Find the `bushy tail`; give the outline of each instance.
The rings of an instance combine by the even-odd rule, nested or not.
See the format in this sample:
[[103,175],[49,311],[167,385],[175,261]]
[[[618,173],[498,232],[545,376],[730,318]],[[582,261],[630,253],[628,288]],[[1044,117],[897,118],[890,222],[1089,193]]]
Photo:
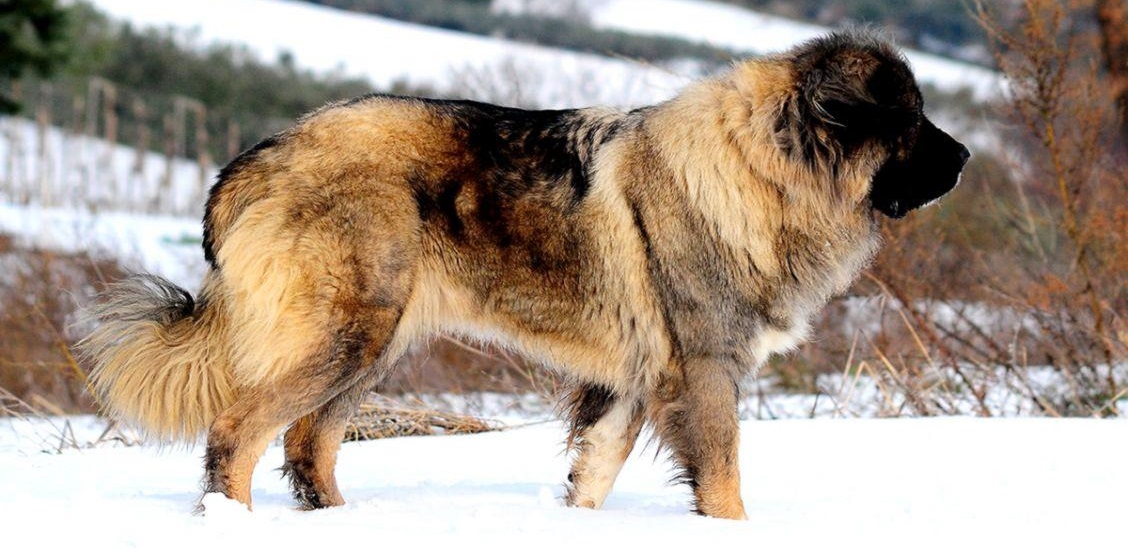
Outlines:
[[235,391],[230,372],[230,345],[225,292],[220,287],[219,274],[213,271],[206,278],[199,302],[194,301],[190,293],[167,280],[153,275],[137,275],[110,287],[89,312],[99,324],[92,333],[78,344],[79,351],[93,366],[90,380],[96,398],[106,414],[141,429],[146,435],[165,441],[191,441],[208,428],[216,416],[234,401]]

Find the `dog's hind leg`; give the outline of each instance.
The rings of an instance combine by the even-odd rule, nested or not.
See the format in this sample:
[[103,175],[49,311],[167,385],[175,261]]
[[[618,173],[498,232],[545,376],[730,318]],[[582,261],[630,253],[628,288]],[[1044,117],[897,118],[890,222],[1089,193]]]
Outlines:
[[250,507],[250,482],[254,466],[269,443],[284,426],[294,423],[285,439],[287,463],[284,469],[291,477],[297,494],[299,488],[306,497],[303,503],[307,508],[342,504],[332,472],[345,423],[366,391],[382,374],[376,370],[386,363],[378,360],[390,341],[400,314],[399,308],[380,307],[332,334],[322,352],[314,354],[302,365],[276,380],[262,383],[241,393],[236,402],[218,417],[211,427],[205,461],[205,492],[219,492]]
[[[206,458],[205,492],[219,492],[250,506],[250,480],[255,463],[278,431],[319,409],[368,377],[388,348],[412,293],[419,251],[418,220],[410,190],[396,185],[377,185],[346,178],[357,171],[345,171],[336,179],[318,179],[316,185],[298,175],[271,186],[279,192],[246,208],[216,253],[230,298],[233,320],[230,337],[235,343],[232,374],[239,387],[237,400],[214,421],[209,434]],[[291,447],[308,447],[315,456],[332,457],[336,448],[320,437],[299,437],[305,428],[300,426],[291,439]],[[339,502],[340,496],[327,480],[320,489],[326,502]],[[326,463],[302,471],[323,473],[332,460],[312,459],[313,464]],[[330,411],[331,427],[347,413]],[[350,409],[351,400],[344,398],[332,408]],[[296,441],[310,438],[310,444],[297,445]]]
[[737,405],[738,389],[735,369],[722,362],[701,359],[686,361],[681,371],[660,381],[649,414],[652,418],[662,444],[669,447],[681,471],[680,478],[688,484],[694,492],[697,512],[708,516],[731,519],[746,519],[741,493],[738,463],[739,429]]
[[[216,419],[209,434],[205,466],[205,492],[220,492],[250,507],[250,481],[255,464],[269,443],[282,428],[298,420],[298,429],[287,440],[288,454],[302,457],[289,468],[299,476],[322,477],[317,504],[340,504],[340,496],[332,479],[332,468],[340,436],[337,430],[352,411],[356,403],[385,361],[380,361],[388,348],[403,312],[409,293],[404,287],[410,283],[386,270],[380,274],[400,282],[386,289],[387,299],[350,298],[328,303],[316,301],[329,311],[317,316],[323,320],[323,328],[305,338],[308,343],[280,346],[284,351],[303,350],[292,366],[278,370],[279,374],[242,388],[236,402]],[[306,485],[317,487],[320,481],[311,481]],[[320,408],[322,413],[305,419]],[[295,308],[300,313],[309,308]]]
[[344,505],[344,500],[338,488],[334,472],[337,454],[344,436],[348,419],[354,414],[366,395],[390,370],[390,361],[381,358],[376,366],[371,367],[371,373],[311,413],[297,420],[287,431],[284,438],[285,450],[285,463],[281,471],[289,478],[293,496],[305,510]]
[[300,416],[317,406],[316,399],[323,397],[329,392],[323,388],[316,392],[310,392],[308,387],[288,380],[254,388],[241,394],[236,402],[222,413],[213,423],[208,436],[205,462],[204,493],[220,493],[251,508],[251,476],[257,461],[277,432],[295,417]]
[[204,491],[221,493],[250,507],[251,474],[259,458],[269,443],[283,427],[325,405],[359,380],[375,358],[373,341],[368,331],[338,331],[325,345],[328,352],[314,354],[303,364],[277,379],[264,382],[242,391],[234,404],[220,414],[213,424],[209,433],[205,461]]
[[577,448],[578,452],[568,477],[568,487],[565,499],[567,505],[591,508],[599,508],[609,493],[625,461],[633,448],[642,426],[643,410],[638,400],[615,396],[608,389],[595,385],[582,385],[574,390],[567,406],[570,425],[569,446]]

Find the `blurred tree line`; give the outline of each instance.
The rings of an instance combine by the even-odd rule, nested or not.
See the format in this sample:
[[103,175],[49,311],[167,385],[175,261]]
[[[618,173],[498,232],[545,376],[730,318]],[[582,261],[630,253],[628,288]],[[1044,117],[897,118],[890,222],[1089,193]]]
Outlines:
[[968,9],[968,0],[901,0],[894,2],[883,0],[720,0],[728,3],[796,19],[811,21],[832,27],[854,24],[873,24],[892,29],[903,44],[934,53],[978,63],[989,63],[991,59],[985,34]]
[[[298,68],[287,53],[270,63],[259,59],[243,47],[228,45],[207,45],[169,30],[141,29],[110,19],[86,3],[67,5],[56,0],[2,0],[0,10],[0,90],[19,90],[20,99],[2,95],[10,113],[35,101],[52,101],[57,124],[81,116],[81,102],[92,77],[101,77],[116,86],[114,109],[121,125],[121,141],[135,146],[141,133],[157,137],[168,131],[162,116],[172,111],[177,97],[196,99],[206,110],[207,132],[214,137],[208,143],[212,158],[226,162],[228,134],[235,127],[239,147],[245,147],[292,124],[295,117],[332,101],[373,92],[372,85],[365,80],[337,75],[321,75]],[[427,92],[396,85],[393,93]],[[42,97],[44,88],[51,90],[51,97]],[[149,147],[156,148],[159,140],[149,140]],[[137,100],[144,102],[144,109],[137,110]]]
[[473,34],[498,37],[523,42],[600,55],[618,56],[652,62],[660,62],[689,58],[719,65],[729,62],[737,54],[731,50],[675,38],[634,34],[615,30],[595,29],[581,17],[567,18],[546,17],[529,14],[511,14],[491,11],[489,0],[414,0],[407,2],[400,0],[304,0],[311,3],[357,12],[377,15],[398,20]]
[[[65,60],[71,48],[66,39],[66,12],[52,0],[3,0],[0,4],[0,76],[9,79],[16,79],[29,72],[45,76]],[[0,91],[0,113],[10,113],[18,110],[18,102]]]

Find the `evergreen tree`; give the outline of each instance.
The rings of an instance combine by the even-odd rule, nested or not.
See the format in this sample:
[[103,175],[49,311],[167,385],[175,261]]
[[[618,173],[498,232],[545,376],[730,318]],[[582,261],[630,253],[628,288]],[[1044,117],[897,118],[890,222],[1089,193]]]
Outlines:
[[[65,61],[68,53],[67,26],[67,14],[65,9],[59,6],[57,0],[2,0],[0,4],[0,76],[14,80],[30,70],[44,76]],[[0,93],[0,113],[12,113],[18,110],[19,106],[15,99]]]

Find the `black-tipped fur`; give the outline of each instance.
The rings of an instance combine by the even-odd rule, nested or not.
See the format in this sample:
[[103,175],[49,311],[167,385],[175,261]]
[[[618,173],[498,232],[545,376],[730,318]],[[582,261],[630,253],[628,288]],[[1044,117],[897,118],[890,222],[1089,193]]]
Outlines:
[[229,181],[263,152],[281,143],[283,134],[279,133],[262,140],[249,149],[242,152],[220,170],[214,185],[210,188],[205,206],[202,245],[205,259],[213,269],[219,269],[216,253],[216,228],[213,220],[216,209],[221,200],[221,194]]
[[489,340],[546,362],[576,384],[562,404],[575,456],[567,502],[573,506],[601,507],[647,420],[681,469],[676,477],[693,488],[698,513],[737,520],[746,516],[740,489],[737,380],[803,340],[815,312],[851,284],[877,251],[881,236],[872,210],[897,217],[952,187],[967,151],[928,122],[908,66],[892,47],[867,34],[839,33],[777,55],[738,64],[732,71],[690,86],[665,103],[627,113],[598,109],[527,111],[467,101],[427,100],[377,95],[328,106],[243,154],[225,168],[208,196],[203,250],[211,266],[200,301],[158,279],[139,279],[110,297],[88,346],[95,351],[91,381],[118,414],[168,438],[187,440],[208,429],[205,488],[250,505],[253,467],[277,432],[287,427],[284,472],[299,503],[307,508],[344,504],[333,473],[347,415],[407,348],[441,334]]
[[559,410],[562,417],[566,419],[568,430],[567,446],[571,448],[582,439],[582,433],[600,420],[609,410],[614,403],[616,398],[611,390],[603,386],[594,384],[578,384],[570,390],[565,398],[560,401]]
[[895,142],[909,134],[920,116],[921,98],[910,70],[903,56],[877,37],[867,32],[854,31],[834,34],[812,40],[797,49],[791,61],[796,83],[795,92],[781,112],[775,129],[780,147],[809,166],[825,166],[835,173],[868,143],[879,142],[892,150]]
[[301,508],[305,510],[321,509],[327,506],[322,503],[313,481],[308,472],[312,471],[314,465],[309,461],[298,462],[286,462],[280,469],[283,476],[288,478],[292,496]]
[[127,278],[109,286],[102,295],[103,299],[88,311],[89,316],[100,322],[116,321],[120,322],[151,321],[164,325],[170,324],[192,315],[196,308],[196,302],[188,291],[160,276],[149,274],[134,274]]

